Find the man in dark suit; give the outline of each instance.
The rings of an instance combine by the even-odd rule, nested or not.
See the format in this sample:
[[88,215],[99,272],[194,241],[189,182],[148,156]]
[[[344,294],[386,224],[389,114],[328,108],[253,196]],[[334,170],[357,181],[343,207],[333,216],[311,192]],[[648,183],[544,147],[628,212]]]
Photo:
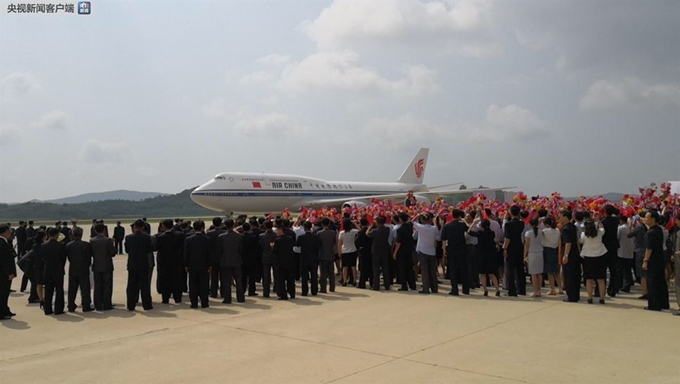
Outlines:
[[184,246],[184,264],[186,272],[189,274],[189,295],[192,308],[198,308],[198,298],[200,297],[202,308],[209,308],[209,283],[210,261],[210,239],[205,233],[205,223],[199,220],[193,223],[195,234],[186,238]]
[[257,296],[256,289],[256,282],[259,281],[262,270],[260,259],[261,259],[261,253],[259,250],[259,237],[254,234],[251,230],[251,224],[247,222],[242,225],[243,235],[243,247],[242,251],[243,261],[242,274],[243,290],[247,290],[249,296]]
[[317,233],[317,235],[321,242],[321,249],[319,257],[319,263],[321,275],[320,290],[321,293],[327,293],[326,287],[328,282],[330,292],[335,292],[335,285],[334,264],[336,252],[337,236],[337,232],[329,227],[331,223],[328,218],[323,218],[321,222],[323,229]]
[[114,270],[113,259],[116,253],[112,240],[105,236],[105,226],[98,223],[95,227],[96,236],[90,240],[93,257],[94,289],[94,303],[95,309],[99,311],[112,310],[113,278],[113,274]]
[[97,234],[95,228],[95,227],[97,223],[97,219],[93,219],[92,222],[92,224],[90,230],[90,238],[93,238],[97,236]]
[[[468,268],[467,247],[465,236],[469,228],[462,220],[466,214],[462,210],[454,209],[452,213],[453,220],[445,225],[442,230],[442,245],[444,253],[444,257],[447,258],[447,263],[451,285],[451,290],[449,294],[455,296],[459,295],[458,284],[462,285],[463,294],[469,295],[470,291],[470,276]],[[515,238],[513,234],[512,241],[521,241],[519,237]],[[517,220],[518,223],[522,223]]]
[[241,269],[242,261],[242,243],[243,239],[241,235],[234,231],[234,221],[230,219],[225,222],[225,227],[227,231],[218,237],[218,251],[220,256],[221,278],[221,283],[223,302],[229,304],[232,302],[232,296],[231,283],[233,277],[236,287],[237,302],[241,303],[245,302],[245,297],[242,282],[242,273]]
[[220,283],[220,257],[218,247],[218,237],[227,231],[223,227],[222,219],[216,216],[212,221],[214,229],[207,232],[207,236],[209,237],[210,241],[211,267],[210,282],[210,297],[216,298],[218,294]]
[[182,299],[183,288],[186,284],[184,277],[183,252],[184,234],[173,230],[172,220],[167,219],[162,222],[161,227],[163,232],[157,235],[155,241],[155,247],[157,251],[157,260],[159,288],[162,298],[162,304],[168,304],[171,295],[176,303],[181,303]]
[[90,268],[92,261],[92,248],[90,243],[82,241],[83,232],[82,228],[76,227],[72,232],[74,240],[66,245],[66,250],[69,266],[68,302],[67,306],[68,312],[74,312],[77,307],[75,301],[78,289],[80,289],[81,299],[81,305],[84,312],[94,311],[91,305],[90,278]]
[[380,273],[382,272],[385,290],[390,290],[392,279],[390,274],[389,261],[391,247],[389,243],[389,239],[391,235],[391,229],[386,226],[386,218],[383,216],[379,216],[366,232],[366,236],[372,239],[371,250],[372,260],[373,282],[372,290],[380,291]]
[[313,296],[316,296],[318,292],[318,275],[319,255],[321,248],[321,242],[318,236],[312,233],[312,223],[306,220],[303,225],[304,233],[297,238],[296,244],[301,250],[300,268],[302,296],[307,296],[309,291],[308,283],[311,275],[311,292]]
[[62,241],[63,244],[67,244],[72,241],[71,236],[71,231],[69,227],[68,226],[68,222],[64,221],[61,224],[61,229],[60,227],[59,232],[65,237]]
[[[67,258],[65,245],[57,240],[60,233],[58,228],[50,228],[47,232],[49,240],[41,246],[40,253],[44,263],[44,311],[45,315],[55,314],[59,315],[64,313],[64,274],[66,259]],[[54,304],[54,312],[52,300],[55,295]]]
[[120,221],[118,221],[116,227],[115,226],[114,231],[113,240],[114,238],[117,254],[122,254],[123,252],[123,241],[125,237],[125,228],[122,226]]
[[272,250],[271,243],[273,243],[277,237],[273,230],[273,222],[269,221],[264,222],[265,231],[259,235],[259,242],[261,254],[261,258],[263,269],[262,281],[263,291],[263,297],[267,298],[270,297],[271,284],[272,280],[272,273],[275,274],[276,266],[274,257],[272,254]]
[[400,226],[395,233],[397,233],[394,251],[393,252],[393,259],[398,261],[397,268],[401,285],[400,291],[416,290],[415,273],[413,266],[413,254],[415,250],[415,242],[413,238],[413,225],[410,221],[409,216],[405,213],[399,214]]
[[149,310],[153,309],[150,291],[149,274],[149,263],[148,254],[153,251],[152,237],[145,233],[145,223],[141,220],[136,220],[133,226],[133,233],[125,237],[125,249],[128,256],[127,266],[128,274],[128,281],[126,290],[127,296],[127,309],[133,312],[139,300],[140,292],[144,310]]
[[15,236],[17,243],[17,249],[18,257],[23,256],[26,252],[25,246],[27,240],[26,227],[26,223],[23,221],[19,221],[19,227],[15,231]]
[[294,238],[287,234],[284,227],[277,227],[277,238],[272,247],[272,253],[276,260],[276,289],[279,300],[288,300],[289,295],[291,299],[295,299],[295,273],[294,275],[295,262],[293,252],[293,246],[296,244]]
[[11,237],[11,231],[9,226],[5,225],[0,225],[0,320],[6,320],[16,315],[11,311],[8,305],[8,301],[10,293],[11,282],[16,276],[15,253],[9,241]]

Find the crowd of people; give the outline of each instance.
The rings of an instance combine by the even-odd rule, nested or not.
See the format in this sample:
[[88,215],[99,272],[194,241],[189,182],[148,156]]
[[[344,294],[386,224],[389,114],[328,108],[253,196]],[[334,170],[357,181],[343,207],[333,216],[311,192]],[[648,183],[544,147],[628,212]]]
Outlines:
[[[58,222],[52,227],[34,228],[33,222],[22,222],[15,231],[8,225],[0,225],[0,320],[14,316],[7,304],[17,264],[23,272],[22,293],[30,282],[29,303],[40,305],[46,315],[76,311],[78,291],[82,312],[112,310],[114,256],[127,252],[126,309],[134,311],[141,297],[143,310],[153,310],[151,281],[156,268],[156,291],[164,304],[181,302],[188,291],[191,308],[209,307],[209,297],[221,297],[226,304],[232,303],[234,290],[237,303],[245,302],[245,295],[270,297],[274,293],[279,300],[295,299],[298,280],[302,296],[334,292],[337,283],[362,289],[389,290],[395,283],[400,291],[418,290],[422,294],[437,294],[442,279],[450,279],[450,296],[468,295],[472,289],[481,289],[485,297],[491,288],[498,297],[504,289],[509,296],[527,295],[527,274],[530,278],[531,297],[565,294],[564,302],[580,302],[582,284],[586,286],[587,302],[605,304],[605,296],[614,297],[640,283],[647,310],[670,310],[669,287],[674,279],[676,291],[680,290],[680,215],[665,207],[628,212],[609,203],[596,210],[574,210],[572,206],[530,209],[520,201],[496,211],[480,195],[473,204],[464,203],[443,208],[432,205],[418,209],[418,204],[390,205],[387,216],[385,205],[376,203],[371,207],[348,207],[339,211],[303,211],[294,220],[289,212],[263,217],[214,218],[207,229],[204,221],[162,220],[154,236],[145,218],[133,222],[130,235],[118,221],[111,238],[103,220],[93,220],[88,241],[84,241],[84,230],[75,223]],[[64,287],[66,275],[69,286],[65,296]]]

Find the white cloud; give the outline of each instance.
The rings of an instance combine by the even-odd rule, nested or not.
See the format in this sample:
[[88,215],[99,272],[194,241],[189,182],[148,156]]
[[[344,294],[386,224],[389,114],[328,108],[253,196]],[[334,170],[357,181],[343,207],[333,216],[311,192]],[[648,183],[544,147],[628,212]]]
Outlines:
[[17,144],[19,137],[20,132],[16,129],[7,127],[0,127],[0,147],[4,147],[7,148],[15,146]]
[[284,138],[302,135],[308,132],[308,128],[286,114],[274,112],[253,112],[249,108],[227,104],[223,99],[216,99],[204,107],[204,113],[210,117],[225,120],[230,124],[233,131],[243,136],[250,138]]
[[256,60],[257,63],[266,66],[281,66],[287,64],[290,60],[290,55],[272,54],[263,57]]
[[346,46],[347,43],[369,39],[401,41],[429,39],[445,36],[464,34],[477,29],[482,25],[486,11],[490,8],[487,1],[463,0],[433,1],[405,0],[372,0],[368,1],[336,0],[313,21],[305,25],[308,36],[322,49],[333,49]]
[[[394,148],[412,148],[416,142],[420,145],[429,146],[434,146],[446,142],[455,142],[457,133],[455,129],[422,118],[410,113],[401,115],[375,118],[370,119],[365,123],[361,132],[361,137],[371,139],[375,145],[382,146],[388,145]],[[347,144],[351,146],[356,144],[354,135],[346,136]]]
[[130,156],[131,152],[127,143],[121,142],[104,142],[94,139],[88,139],[82,146],[79,153],[79,159],[82,161],[93,164],[108,163],[115,163],[123,161]]
[[393,80],[382,77],[378,72],[357,65],[359,57],[354,51],[345,50],[341,52],[318,52],[307,57],[301,62],[283,71],[279,84],[283,89],[300,91],[318,89],[380,93],[395,95],[407,95],[416,96],[434,93],[441,89],[436,82],[437,72],[424,66],[417,65],[403,68],[404,78]]
[[54,110],[42,116],[37,120],[33,122],[33,125],[39,128],[43,128],[55,130],[66,130],[69,116],[65,112],[58,110]]
[[602,80],[596,81],[590,85],[584,96],[580,99],[579,104],[580,108],[584,110],[604,110],[621,109],[653,106],[651,107],[680,106],[680,85],[676,84],[662,84],[650,85],[637,78],[630,77],[617,80]]
[[476,142],[489,142],[511,140],[520,140],[524,141],[543,137],[550,134],[543,121],[528,109],[519,106],[515,104],[510,104],[504,107],[494,104],[488,107],[486,115],[486,121],[476,128],[470,129],[470,138]]
[[4,77],[0,82],[3,93],[7,92],[9,95],[17,97],[40,89],[40,86],[34,76],[29,72],[15,72]]

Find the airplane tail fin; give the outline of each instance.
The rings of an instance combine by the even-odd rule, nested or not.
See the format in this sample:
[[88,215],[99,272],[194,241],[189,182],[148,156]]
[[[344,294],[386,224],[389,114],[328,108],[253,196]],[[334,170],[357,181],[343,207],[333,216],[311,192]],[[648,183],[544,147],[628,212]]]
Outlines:
[[397,182],[408,184],[422,184],[424,178],[428,155],[429,153],[429,148],[421,148],[408,166],[403,172]]

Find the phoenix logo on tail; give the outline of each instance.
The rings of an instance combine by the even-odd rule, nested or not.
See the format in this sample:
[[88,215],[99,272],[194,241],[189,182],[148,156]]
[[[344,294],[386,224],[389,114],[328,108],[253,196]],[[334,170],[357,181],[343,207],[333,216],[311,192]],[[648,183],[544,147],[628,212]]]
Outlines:
[[415,172],[417,177],[420,178],[421,178],[423,173],[424,167],[423,168],[424,163],[424,159],[419,159],[415,165]]

